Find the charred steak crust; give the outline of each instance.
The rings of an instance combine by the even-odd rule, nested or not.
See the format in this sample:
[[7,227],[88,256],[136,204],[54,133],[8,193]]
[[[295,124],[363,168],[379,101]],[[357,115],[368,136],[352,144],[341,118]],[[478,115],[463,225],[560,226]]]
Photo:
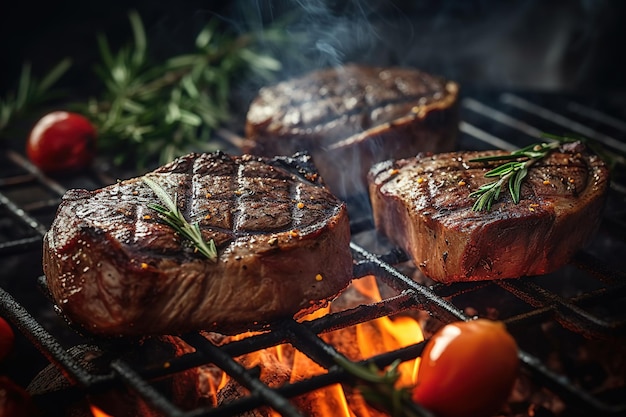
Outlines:
[[375,162],[412,156],[419,152],[441,152],[455,150],[458,126],[458,84],[416,69],[395,67],[389,68],[352,65],[323,69],[261,89],[249,108],[246,120],[246,136],[249,140],[244,147],[244,152],[266,156],[287,155],[304,150],[311,153],[318,169],[334,193],[342,197],[367,192],[366,176],[369,169]]
[[173,194],[189,223],[198,222],[205,240],[214,239],[218,249],[219,258],[215,264],[194,251],[192,246],[161,220],[148,204],[161,202],[139,176],[94,191],[70,190],[65,195],[50,229],[44,238],[44,271],[53,297],[62,311],[69,319],[95,334],[110,335],[176,334],[201,329],[230,333],[257,328],[275,319],[302,315],[323,305],[346,287],[352,276],[349,222],[345,205],[327,190],[305,154],[290,158],[234,157],[218,152],[210,154],[189,154],[146,175]]
[[493,179],[484,177],[485,172],[495,167],[498,163],[469,163],[470,159],[488,155],[507,153],[502,151],[445,153],[434,155],[423,154],[413,158],[382,162],[373,167],[369,174],[370,194],[375,223],[378,230],[410,255],[418,268],[427,276],[439,282],[474,281],[544,274],[554,271],[568,262],[574,253],[584,246],[599,224],[608,185],[608,171],[601,159],[588,153],[581,143],[565,145],[534,165],[523,183],[520,203],[514,204],[507,191],[503,191],[490,211],[472,211],[473,200],[468,194]]

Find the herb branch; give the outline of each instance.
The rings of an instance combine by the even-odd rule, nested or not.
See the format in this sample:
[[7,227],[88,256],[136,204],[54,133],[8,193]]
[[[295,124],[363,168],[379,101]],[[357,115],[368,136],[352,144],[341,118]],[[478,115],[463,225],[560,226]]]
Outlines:
[[133,164],[129,167],[143,171],[150,162],[166,163],[187,152],[214,150],[209,140],[213,131],[229,119],[232,100],[232,84],[250,72],[268,80],[281,66],[278,60],[261,52],[261,41],[276,45],[285,44],[292,41],[287,34],[272,26],[253,33],[233,33],[219,28],[217,17],[210,21],[197,35],[191,51],[156,62],[153,58],[149,40],[140,17],[136,12],[130,12],[129,18],[133,36],[132,42],[116,51],[112,50],[105,36],[97,37],[101,61],[95,70],[104,87],[103,93],[85,103],[77,104],[78,110],[89,115],[98,127],[100,148],[117,166]]
[[380,410],[384,411],[393,417],[434,417],[432,413],[410,400],[410,387],[397,388],[396,383],[400,375],[398,368],[400,361],[396,359],[383,373],[375,364],[371,363],[367,366],[355,363],[340,355],[335,357],[335,362],[340,366],[356,380],[354,386],[360,393],[368,404]]
[[158,204],[148,204],[148,207],[158,212],[166,223],[182,236],[192,242],[198,251],[206,257],[212,262],[217,262],[217,248],[212,238],[208,243],[203,238],[198,223],[190,224],[184,217],[176,203],[176,198],[172,199],[162,186],[149,178],[143,176],[143,181],[151,188],[165,206]]
[[585,144],[590,150],[601,158],[607,165],[611,173],[614,174],[619,171],[622,171],[626,165],[626,154],[622,151],[613,149],[597,140],[577,135],[570,135],[563,137],[551,134],[544,133],[543,136],[547,138],[559,141],[579,141]]
[[497,201],[504,186],[508,185],[508,189],[514,203],[519,203],[522,183],[528,173],[529,168],[536,162],[544,158],[551,152],[556,149],[564,142],[571,142],[576,140],[568,137],[560,137],[553,135],[543,135],[547,138],[556,140],[549,143],[543,143],[533,144],[504,155],[496,155],[472,159],[468,162],[481,162],[508,161],[489,171],[484,176],[488,178],[499,177],[498,180],[482,185],[475,191],[469,194],[470,197],[477,198],[472,208],[475,211],[489,211],[495,201]]
[[31,65],[28,63],[24,63],[21,70],[16,90],[8,92],[4,98],[0,98],[0,133],[6,129],[10,125],[19,117],[32,110],[38,105],[54,97],[53,86],[67,71],[71,65],[71,59],[65,59],[61,61],[40,80],[32,76],[31,71]]

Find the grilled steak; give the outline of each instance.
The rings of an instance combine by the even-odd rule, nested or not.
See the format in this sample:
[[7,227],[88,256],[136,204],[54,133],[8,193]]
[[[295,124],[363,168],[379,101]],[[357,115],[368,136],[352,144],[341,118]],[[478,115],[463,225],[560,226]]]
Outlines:
[[401,68],[383,68],[349,65],[341,67],[320,70],[261,89],[251,104],[247,115],[245,152],[264,156],[287,155],[304,150],[312,154],[315,163],[331,190],[337,195],[344,198],[356,194],[367,194],[366,175],[373,163],[388,159],[410,157],[422,151],[441,152],[454,150],[458,123],[458,85],[415,69]]
[[213,239],[218,249],[218,260],[214,263],[199,253],[148,205],[161,202],[139,176],[95,191],[71,190],[65,195],[51,227],[44,239],[44,269],[52,295],[65,316],[96,334],[109,335],[172,334],[199,329],[230,333],[257,328],[274,319],[301,315],[323,305],[347,286],[352,276],[349,223],[345,205],[328,191],[306,155],[268,159],[248,156],[232,157],[219,152],[210,154],[189,154],[146,175],[177,199],[177,205],[190,223],[197,222],[206,241]]
[[485,163],[467,162],[471,159],[487,155],[508,153],[503,151],[446,153],[435,155],[419,155],[413,158],[382,162],[373,167],[369,175],[370,196],[377,229],[409,254],[424,275],[439,282],[473,281],[545,274],[560,268],[586,243],[598,225],[608,183],[608,170],[599,158],[586,152],[581,143],[564,145],[533,165],[523,183],[519,203],[515,204],[506,190],[488,211],[472,211],[474,200],[467,195],[494,178],[484,178],[485,172],[497,166],[498,162]]

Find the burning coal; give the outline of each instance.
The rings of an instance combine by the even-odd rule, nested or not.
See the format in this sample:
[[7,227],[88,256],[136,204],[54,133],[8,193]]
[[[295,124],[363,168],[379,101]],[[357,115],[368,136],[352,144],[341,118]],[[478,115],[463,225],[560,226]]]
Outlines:
[[[407,316],[396,317],[384,317],[327,333],[319,336],[326,342],[351,361],[360,361],[413,344],[421,342],[424,338],[418,319]],[[277,388],[287,383],[294,383],[328,372],[325,368],[289,344],[283,344],[241,356],[236,360],[247,369],[255,368],[259,369],[259,380],[272,388]],[[306,415],[311,417],[362,416],[373,416],[384,415],[368,406],[356,390],[338,384],[334,384],[323,388],[312,391],[292,399],[292,403]],[[204,389],[202,393],[208,403],[219,406],[247,395],[248,391],[224,373],[210,366],[204,368],[200,375]],[[330,313],[339,304],[347,305],[362,302],[371,303],[382,299],[374,276],[370,276],[354,281],[353,285],[334,305],[321,309],[302,319],[304,321],[315,319]],[[402,376],[398,382],[398,387],[413,385],[416,379],[419,358],[400,363],[399,370]],[[249,414],[256,416],[279,416],[276,412],[265,406]],[[225,343],[246,338],[252,334],[242,334],[225,338],[220,342]]]

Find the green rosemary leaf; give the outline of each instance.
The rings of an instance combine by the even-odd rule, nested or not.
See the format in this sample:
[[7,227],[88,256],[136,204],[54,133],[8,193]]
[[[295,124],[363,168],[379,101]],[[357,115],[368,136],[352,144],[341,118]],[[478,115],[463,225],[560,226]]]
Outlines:
[[150,208],[165,216],[169,211],[167,208],[161,205],[155,203],[151,203],[147,205]]
[[490,210],[492,201],[496,199],[499,194],[499,181],[494,181],[496,182],[489,183],[482,186],[476,191],[470,194],[470,197],[478,197],[473,206],[474,211]]
[[165,61],[164,68],[166,70],[171,71],[179,69],[183,69],[187,67],[192,66],[197,63],[198,58],[196,54],[186,54],[177,56],[169,58]]
[[195,40],[195,44],[198,49],[202,49],[207,47],[211,41],[216,29],[216,21],[212,21],[199,32]]
[[156,194],[159,199],[165,206],[158,204],[148,204],[148,207],[160,214],[162,219],[180,235],[190,241],[198,251],[212,262],[216,262],[218,254],[215,242],[211,239],[208,243],[204,240],[198,223],[190,224],[184,217],[177,205],[175,200],[167,193],[163,187],[151,179],[144,176],[143,181]]
[[104,64],[108,69],[114,67],[114,59],[107,38],[102,34],[98,34],[96,38],[99,53],[102,60]]
[[191,75],[188,75],[181,78],[181,85],[185,92],[190,98],[195,99],[199,97],[200,96],[200,92],[197,87],[193,78]]
[[487,172],[484,176],[487,177],[497,177],[501,176],[506,175],[513,171],[518,164],[518,162],[508,162],[502,165]]
[[131,11],[129,14],[129,18],[131,26],[133,33],[134,43],[135,47],[133,51],[132,60],[133,64],[137,66],[143,65],[145,61],[146,54],[147,50],[147,41],[145,32],[143,24],[141,19],[139,15],[136,11]]
[[173,212],[177,212],[178,208],[176,204],[169,194],[165,191],[163,187],[151,179],[147,177],[143,177],[143,181],[148,185],[161,201],[166,206],[169,211]]
[[499,161],[517,159],[518,157],[517,155],[509,154],[505,154],[503,155],[492,155],[471,159],[470,158],[469,162],[484,162]]
[[526,156],[527,154],[528,153],[539,147],[540,148],[545,144],[539,144],[535,143],[511,152],[510,155],[515,156]]
[[364,381],[375,383],[380,383],[384,382],[384,377],[379,373],[369,368],[352,362],[343,356],[337,355],[334,359],[342,368],[352,375]]
[[384,411],[389,415],[395,417],[432,417],[432,415],[417,404],[411,401],[409,388],[405,387],[401,388],[396,388],[396,383],[400,377],[400,373],[398,367],[401,361],[397,360],[387,367],[384,371],[380,369],[373,363],[366,365],[351,362],[346,358],[341,355],[335,355],[334,361],[356,380],[351,383],[360,393],[367,403],[377,409]]
[[208,258],[215,262],[217,258],[217,249],[214,240],[210,239],[208,242],[202,239],[201,231],[198,223],[194,223],[193,227],[195,231],[195,235],[200,237],[198,248],[200,252]]
[[187,125],[195,127],[199,127],[202,123],[202,119],[200,117],[193,113],[184,109],[180,111],[180,119],[181,123],[187,124]]
[[8,92],[4,98],[0,98],[0,133],[7,128],[18,118],[25,115],[37,105],[41,104],[55,95],[51,90],[52,86],[65,74],[71,65],[71,60],[64,59],[39,81],[31,75],[31,67],[29,63],[24,63],[17,83],[17,90]]
[[528,169],[522,168],[515,173],[509,180],[509,190],[512,197],[514,203],[517,204],[519,203],[521,194],[521,185],[523,180],[528,173]]
[[9,99],[3,100],[0,97],[0,131],[2,130],[4,126],[8,125],[10,120],[12,116],[12,108]]
[[72,64],[72,59],[66,58],[61,61],[53,67],[53,69],[46,75],[45,75],[37,86],[36,90],[36,94],[42,96],[47,93],[50,88],[68,71]]
[[478,198],[477,198],[472,207],[472,210],[475,211],[481,211],[484,209],[485,199],[486,198],[485,195],[487,194],[479,194]]
[[259,54],[248,48],[244,48],[239,53],[240,57],[251,64],[256,65],[258,70],[264,70],[275,71],[279,70],[281,66],[280,62],[272,57]]
[[494,182],[490,183],[481,185],[478,189],[474,191],[469,194],[470,197],[477,197],[488,191],[492,188],[493,188],[496,183],[497,185],[497,182]]
[[[472,208],[475,211],[490,210],[493,203],[498,200],[502,187],[507,181],[510,194],[514,203],[518,204],[521,198],[521,186],[523,181],[527,176],[529,167],[537,161],[544,158],[551,152],[556,149],[561,145],[562,141],[557,141],[550,143],[543,143],[533,144],[517,150],[501,157],[499,155],[494,157],[502,160],[517,159],[514,161],[509,161],[485,173],[484,177],[499,177],[499,180],[480,187],[468,195],[472,198],[477,198]],[[489,159],[489,157],[472,159],[470,162],[477,162],[494,161],[499,159]]]
[[[498,199],[499,197],[502,189],[502,185],[503,181],[501,181],[505,178],[502,178],[501,180],[497,182],[493,189],[493,201],[499,200]],[[490,202],[489,208],[490,207],[492,202]]]
[[[264,50],[274,50],[278,44],[289,45],[294,43],[293,37],[276,29],[275,24],[253,33],[236,34],[218,29],[219,18],[211,19],[196,36],[190,50],[176,56],[167,57],[159,63],[152,62],[150,43],[138,14],[134,11],[128,15],[132,30],[131,42],[114,51],[103,34],[97,37],[102,62],[95,68],[105,90],[97,99],[92,99],[82,110],[95,121],[99,131],[99,146],[101,153],[118,164],[135,163],[134,170],[143,171],[147,164],[166,163],[187,152],[215,150],[215,145],[207,141],[214,131],[227,122],[230,116],[233,83],[250,73],[268,80],[280,67],[279,61],[268,55]],[[263,33],[272,31],[271,39],[265,37]]]
[[545,132],[541,134],[541,137],[546,139],[550,139],[559,144],[564,143],[580,141],[584,141],[583,142],[587,141],[587,138],[581,137],[576,137],[567,135],[558,135]]
[[31,88],[31,67],[30,63],[25,63],[21,72],[18,84],[16,99],[16,108],[23,108],[29,96],[29,91]]

